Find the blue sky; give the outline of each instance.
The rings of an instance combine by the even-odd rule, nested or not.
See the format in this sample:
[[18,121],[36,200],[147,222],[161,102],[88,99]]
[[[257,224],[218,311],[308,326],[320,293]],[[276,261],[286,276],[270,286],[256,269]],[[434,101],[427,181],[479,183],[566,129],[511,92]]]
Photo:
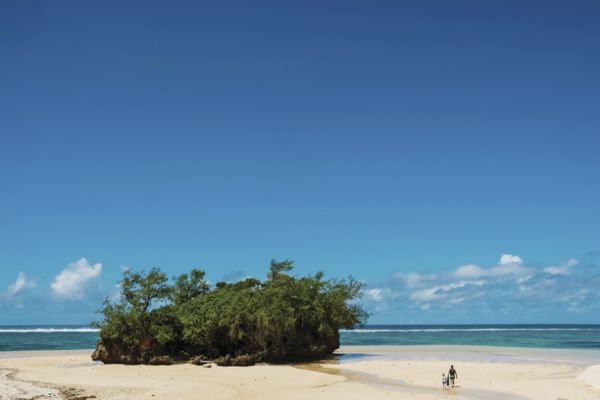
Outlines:
[[295,259],[298,275],[323,270],[331,277],[351,275],[368,283],[363,302],[372,313],[371,323],[598,322],[599,297],[594,290],[600,282],[600,156],[600,5],[596,2],[393,2],[174,2],[70,2],[0,1],[0,271],[0,324],[83,323],[92,320],[102,298],[113,295],[123,266],[138,269],[159,266],[172,275],[200,266],[212,281],[264,276],[271,258]]

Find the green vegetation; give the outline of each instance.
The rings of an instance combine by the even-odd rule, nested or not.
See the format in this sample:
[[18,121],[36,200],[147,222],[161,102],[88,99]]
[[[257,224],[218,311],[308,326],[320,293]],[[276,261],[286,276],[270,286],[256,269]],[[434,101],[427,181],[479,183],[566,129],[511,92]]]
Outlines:
[[293,263],[287,260],[280,262],[272,261],[267,281],[251,278],[235,283],[218,282],[211,290],[203,271],[197,270],[174,278],[171,285],[167,276],[158,269],[140,273],[125,272],[121,285],[121,301],[116,303],[107,299],[101,312],[103,320],[96,325],[100,328],[100,339],[92,358],[107,363],[139,363],[162,364],[187,361],[199,363],[212,360],[221,365],[250,365],[256,362],[283,362],[291,359],[324,357],[339,347],[339,328],[350,329],[365,322],[368,314],[352,301],[360,296],[362,284],[350,278],[346,280],[324,280],[322,273],[297,279],[287,273],[293,269]]

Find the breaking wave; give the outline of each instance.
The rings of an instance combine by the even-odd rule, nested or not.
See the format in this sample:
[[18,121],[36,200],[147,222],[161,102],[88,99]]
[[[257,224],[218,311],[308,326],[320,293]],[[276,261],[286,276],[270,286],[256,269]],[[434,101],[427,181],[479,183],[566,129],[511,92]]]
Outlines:
[[80,328],[0,328],[0,333],[95,333],[99,332],[99,329],[93,328],[87,328],[84,327]]

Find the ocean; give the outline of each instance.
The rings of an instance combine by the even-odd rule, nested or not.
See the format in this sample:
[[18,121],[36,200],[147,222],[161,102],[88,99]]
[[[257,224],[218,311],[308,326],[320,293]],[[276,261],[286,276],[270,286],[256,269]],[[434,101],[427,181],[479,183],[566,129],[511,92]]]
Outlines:
[[573,349],[600,349],[600,325],[525,325],[516,325],[371,325],[360,329],[341,331],[341,342],[345,345],[465,345],[538,348]]
[[[567,349],[600,349],[600,325],[369,325],[363,328],[352,330],[344,330],[340,332],[342,345],[466,345]],[[98,330],[83,326],[0,326],[0,351],[39,350],[65,350],[94,348],[98,339]]]
[[95,348],[96,343],[99,337],[97,329],[83,326],[0,326],[0,351],[42,350],[70,350]]

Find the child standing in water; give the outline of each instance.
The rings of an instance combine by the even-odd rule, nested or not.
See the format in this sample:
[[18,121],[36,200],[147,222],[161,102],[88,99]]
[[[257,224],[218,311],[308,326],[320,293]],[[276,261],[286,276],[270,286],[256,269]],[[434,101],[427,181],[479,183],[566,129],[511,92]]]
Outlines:
[[443,390],[445,390],[448,383],[448,381],[444,373],[442,375],[442,384]]

